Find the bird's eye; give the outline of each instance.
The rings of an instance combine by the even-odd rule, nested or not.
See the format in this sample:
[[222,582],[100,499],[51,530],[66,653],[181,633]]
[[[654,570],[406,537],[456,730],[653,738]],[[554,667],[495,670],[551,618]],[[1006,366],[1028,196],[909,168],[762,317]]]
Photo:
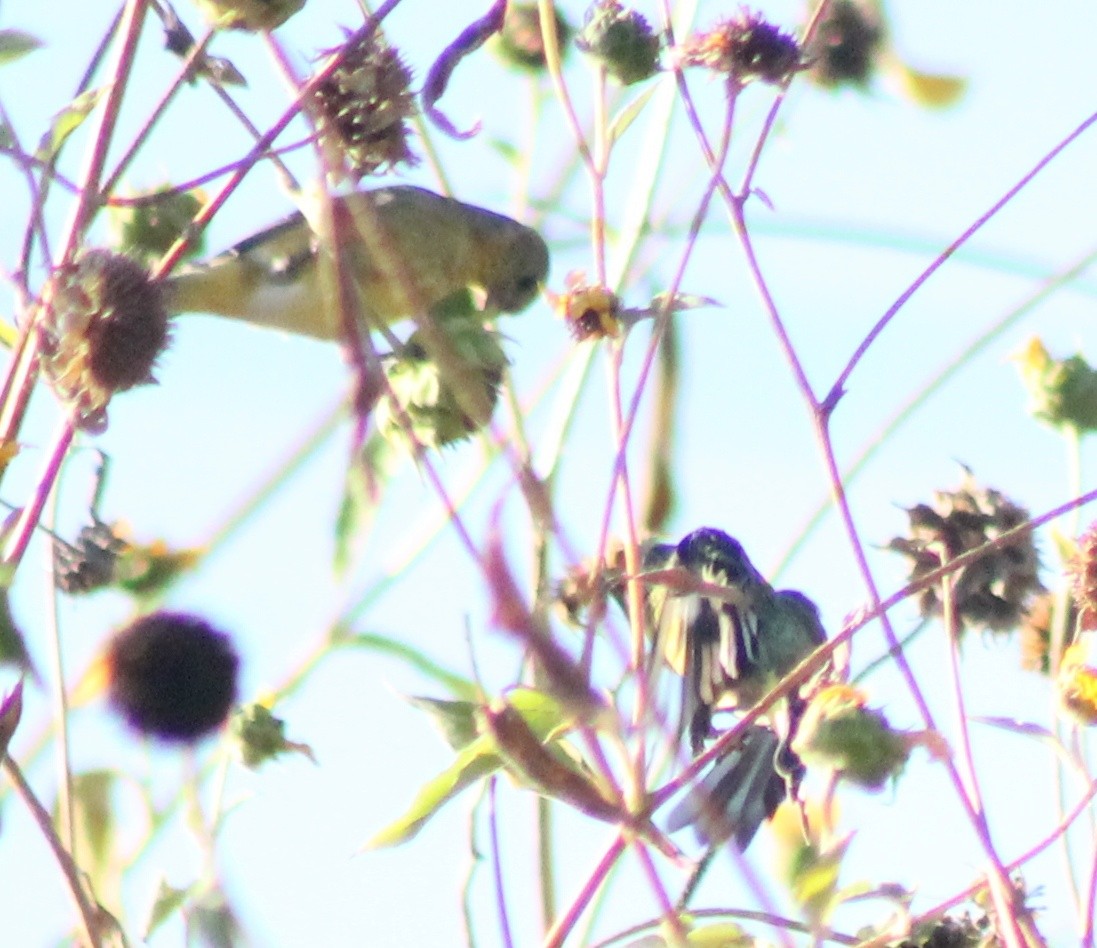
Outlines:
[[527,275],[519,279],[516,284],[516,289],[523,295],[531,295],[536,293],[539,287],[539,281],[537,277],[533,275]]

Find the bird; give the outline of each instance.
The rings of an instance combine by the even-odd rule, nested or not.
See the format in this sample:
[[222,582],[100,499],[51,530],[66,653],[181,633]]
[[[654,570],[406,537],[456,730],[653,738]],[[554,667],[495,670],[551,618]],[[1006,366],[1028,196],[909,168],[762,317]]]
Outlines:
[[[652,575],[682,569],[699,584],[717,588],[710,593],[684,582],[645,583],[654,658],[682,677],[679,740],[688,734],[691,753],[697,756],[713,733],[712,716],[717,709],[750,710],[764,695],[826,639],[818,609],[809,598],[797,590],[775,590],[755,568],[739,542],[721,530],[703,526],[675,544],[649,544],[644,553],[643,572]],[[769,723],[752,725],[735,745],[714,761],[709,771],[670,815],[667,828],[672,832],[692,824],[709,841],[732,837],[744,851],[765,819],[769,818],[787,793],[795,794],[805,769],[788,745],[805,702],[794,691],[771,712]]]
[[549,273],[548,247],[537,231],[506,216],[413,186],[399,185],[360,191],[332,199],[330,224],[333,240],[321,240],[303,214],[296,213],[204,263],[188,267],[165,280],[165,298],[169,314],[198,313],[212,314],[324,340],[341,340],[344,332],[335,260],[325,249],[334,245],[339,251],[339,266],[354,276],[361,329],[384,329],[403,319],[426,315],[438,304],[468,287],[484,292],[484,314],[519,313],[533,302]]

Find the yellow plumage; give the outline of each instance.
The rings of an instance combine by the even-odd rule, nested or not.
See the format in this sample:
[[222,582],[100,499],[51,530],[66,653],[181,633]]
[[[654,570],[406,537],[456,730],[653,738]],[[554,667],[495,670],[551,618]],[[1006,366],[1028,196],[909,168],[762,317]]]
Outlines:
[[357,308],[361,327],[373,330],[422,313],[467,286],[484,291],[488,312],[519,312],[532,302],[548,274],[548,250],[539,233],[508,217],[412,186],[392,186],[333,199],[329,233],[319,237],[299,213],[241,243],[203,265],[184,270],[166,281],[168,305],[171,313],[210,313],[323,339],[340,339],[343,332],[341,287],[354,286],[358,295],[348,303]]

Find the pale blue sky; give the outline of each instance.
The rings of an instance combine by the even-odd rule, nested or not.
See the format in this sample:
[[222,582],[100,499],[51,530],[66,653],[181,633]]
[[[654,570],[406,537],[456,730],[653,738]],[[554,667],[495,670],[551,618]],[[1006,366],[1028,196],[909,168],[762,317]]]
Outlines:
[[[865,331],[931,259],[1094,108],[1096,10],[1080,4],[926,2],[891,6],[901,55],[921,69],[967,75],[967,95],[949,111],[921,110],[884,80],[866,97],[795,85],[755,181],[775,207],[751,206],[760,260],[814,384],[827,387]],[[256,945],[457,945],[470,793],[404,848],[354,854],[450,756],[402,694],[438,690],[395,662],[357,651],[332,656],[296,697],[279,708],[292,738],[312,745],[319,765],[289,757],[254,774],[232,769],[226,793],[241,804],[227,822],[218,859],[226,889]],[[229,517],[347,389],[349,377],[336,347],[206,318],[180,320],[153,387],[123,395],[110,408],[110,429],[97,442],[114,460],[103,516],[127,520],[139,538],[198,544]],[[706,523],[735,533],[768,574],[826,490],[807,415],[753,294],[726,221],[712,215],[683,285],[724,305],[685,314],[675,536]],[[233,632],[244,656],[243,697],[251,700],[289,675],[340,609],[392,566],[410,525],[437,510],[432,488],[408,465],[391,486],[351,576],[332,579],[333,530],[351,438],[345,424],[296,478],[210,562],[171,593],[171,607],[199,611]],[[1097,243],[1097,137],[1083,137],[910,302],[855,373],[834,421],[835,443],[846,461],[937,367]],[[851,493],[865,539],[881,545],[904,527],[902,506],[959,483],[957,460],[1037,513],[1067,498],[1061,439],[1028,418],[1010,355],[1035,331],[1062,355],[1079,346],[1096,360],[1093,279],[1058,294],[966,368],[878,456]],[[898,788],[873,798],[849,792],[842,805],[856,836],[848,875],[915,886],[924,909],[976,876],[980,862],[940,770],[918,756]],[[512,682],[519,657],[513,645],[485,631],[488,612],[476,571],[448,530],[404,582],[367,612],[358,628],[405,639],[468,675],[467,625],[474,630],[476,657],[489,688]],[[528,85],[484,52],[459,69],[444,104],[459,125],[483,119],[482,139],[438,146],[459,197],[507,211],[516,180],[487,140],[528,141]],[[62,0],[4,5],[0,28],[26,28],[47,45],[24,61],[0,69],[0,98],[26,144],[38,140],[42,119],[67,101],[107,9]],[[52,944],[67,929],[70,909],[44,846],[17,801],[6,800],[0,853],[0,909],[6,941],[25,946]],[[1031,845],[1055,824],[1045,750],[975,728],[977,760],[987,763],[992,832],[1007,860]],[[612,450],[603,356],[599,353],[560,475],[558,515],[571,546],[585,552],[596,542]],[[209,93],[199,87],[186,90],[129,180],[134,187],[187,178],[242,155],[247,140]],[[970,713],[1048,720],[1047,683],[1016,671],[1016,647],[970,640],[964,651]],[[866,598],[844,538],[831,518],[780,579],[817,598],[831,632]],[[141,749],[98,707],[78,714],[72,740],[77,768],[111,767],[152,779],[167,800],[184,765],[176,755]],[[577,356],[571,339],[544,301],[504,324],[520,399],[531,399],[558,365]],[[389,24],[420,79],[432,58],[485,4],[406,1]],[[511,907],[518,945],[535,944],[529,797],[503,791]],[[216,251],[293,209],[268,172],[257,168],[209,230],[209,247]],[[122,896],[135,936],[159,878],[184,886],[200,867],[181,829],[143,858]],[[259,126],[280,114],[288,97],[259,41],[224,35],[214,49],[236,62],[252,83],[238,99]],[[132,607],[107,593],[62,609],[66,663],[74,675]],[[590,213],[581,181],[546,216],[542,229],[553,248],[552,288],[573,268],[592,269],[580,224]],[[353,4],[316,0],[277,34],[300,68],[357,20]],[[705,182],[692,138],[679,120],[655,208],[686,224]],[[37,398],[3,499],[18,504],[38,471],[57,413],[45,392]],[[610,840],[608,829],[560,819],[562,903]],[[1047,857],[1029,870],[1052,944],[1072,940],[1059,863]],[[551,102],[538,141],[533,199],[544,197],[575,145]],[[18,614],[43,661],[44,546],[32,546],[16,594]],[[174,69],[151,29],[137,67],[148,86],[129,91],[123,128],[134,128]],[[12,267],[20,242],[26,189],[7,163],[0,163],[7,227],[0,229],[0,262]],[[670,238],[644,248],[653,280],[624,286],[626,303],[641,304],[674,273],[682,240]],[[644,132],[642,118],[611,165],[610,222],[622,220]],[[94,458],[77,456],[63,485],[62,530],[76,532]],[[871,697],[905,727],[917,722],[897,679],[887,673],[872,681]],[[501,470],[470,506],[467,523],[479,542],[507,479]],[[447,484],[461,484],[478,460],[473,446],[443,455],[438,466]],[[610,898],[618,922],[640,919],[623,892],[648,893],[629,866]],[[741,101],[742,141],[749,144],[770,93],[751,88]],[[713,131],[719,126],[720,87],[699,74],[690,81]],[[31,690],[16,757],[49,717],[42,695]],[[477,894],[482,945],[498,943],[485,871]],[[936,629],[913,650],[916,669],[943,664],[945,650]],[[881,552],[872,558],[885,593],[902,585],[901,563]],[[511,487],[511,554],[524,570],[523,528]],[[572,56],[568,80],[584,112],[589,90],[582,61]],[[643,325],[628,342],[626,373],[634,371],[649,336]],[[46,757],[29,772],[45,800],[55,781]],[[795,24],[795,4],[761,4],[778,23]],[[58,232],[69,200],[57,189],[47,219]],[[874,631],[856,644],[855,661],[866,663],[880,645]],[[702,2],[697,22],[708,24],[732,5]],[[728,900],[725,872],[698,904]],[[763,838],[749,856],[763,876],[770,871]],[[535,444],[550,410],[534,411],[529,434]],[[304,178],[313,168],[306,150],[292,160]],[[177,924],[152,944],[180,944]],[[562,3],[573,23],[581,20],[582,3]],[[913,620],[911,607],[894,613],[900,629]],[[404,180],[431,185],[425,166]],[[197,13],[184,4],[179,12],[197,30]],[[949,707],[945,694],[930,696],[936,712]]]

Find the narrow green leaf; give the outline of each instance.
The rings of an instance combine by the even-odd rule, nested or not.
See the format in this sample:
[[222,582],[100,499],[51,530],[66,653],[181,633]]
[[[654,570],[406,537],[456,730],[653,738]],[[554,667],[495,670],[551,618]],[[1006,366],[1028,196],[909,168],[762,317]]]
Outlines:
[[441,684],[451,695],[462,700],[478,700],[481,691],[473,682],[439,665],[424,652],[406,643],[387,636],[367,633],[345,636],[336,631],[333,635],[333,644],[343,647],[359,648],[384,654],[401,659],[408,666],[423,675]]
[[41,48],[44,44],[31,34],[15,29],[0,30],[0,66],[15,61],[35,50]]
[[50,130],[44,135],[35,156],[44,161],[49,161],[54,158],[67,138],[82,124],[95,108],[106,91],[105,86],[97,89],[90,89],[78,96],[63,109],[54,116]]
[[396,845],[414,838],[429,819],[447,802],[467,787],[500,768],[503,762],[493,749],[493,743],[486,737],[480,737],[461,751],[449,767],[422,787],[404,814],[379,832],[365,844],[364,849],[378,849]]
[[75,775],[73,782],[73,796],[75,805],[77,829],[83,845],[80,850],[91,858],[81,862],[96,884],[103,881],[103,873],[110,867],[112,856],[112,843],[116,838],[116,828],[111,798],[111,793],[117,776],[109,770],[97,770]]
[[[344,485],[344,489],[335,525],[334,569],[338,575],[344,575],[353,558],[355,543],[363,534],[376,509],[376,498],[372,496],[367,477],[363,472],[363,464],[352,464],[348,469]],[[366,450],[370,449],[367,442]]]
[[658,84],[651,84],[621,109],[613,118],[610,123],[607,135],[609,148],[613,146],[624,134],[644,109],[658,88]]
[[348,469],[343,496],[336,522],[334,563],[337,573],[343,573],[351,564],[355,545],[367,531],[381,502],[384,489],[390,478],[403,461],[384,438],[374,434],[366,440],[357,459]]

